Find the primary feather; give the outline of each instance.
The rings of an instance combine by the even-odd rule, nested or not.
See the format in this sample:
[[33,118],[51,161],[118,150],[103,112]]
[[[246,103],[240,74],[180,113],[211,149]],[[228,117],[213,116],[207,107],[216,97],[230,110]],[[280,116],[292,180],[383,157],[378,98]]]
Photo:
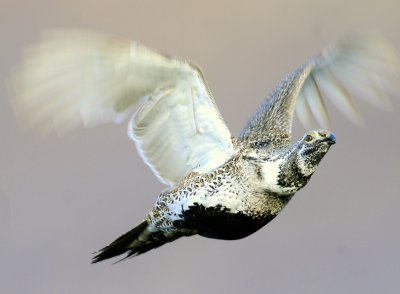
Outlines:
[[107,122],[119,123],[132,113],[138,101],[142,101],[142,105],[132,118],[128,130],[129,137],[134,140],[139,152],[161,181],[170,184],[176,183],[191,172],[207,172],[221,165],[235,154],[230,134],[203,79],[200,69],[185,61],[167,57],[136,43],[117,40],[106,35],[80,30],[62,31],[46,33],[42,42],[26,49],[24,61],[11,80],[15,98],[12,102],[16,113],[27,126],[45,132],[55,131],[61,135],[83,124],[88,127]]

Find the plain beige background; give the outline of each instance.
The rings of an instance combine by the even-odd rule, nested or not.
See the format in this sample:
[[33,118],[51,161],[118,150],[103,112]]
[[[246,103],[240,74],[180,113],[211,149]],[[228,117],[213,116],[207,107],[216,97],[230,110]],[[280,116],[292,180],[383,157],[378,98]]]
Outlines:
[[[163,187],[139,158],[132,143],[126,138],[126,125],[106,125],[91,129],[82,129],[63,138],[40,139],[19,130],[9,104],[6,88],[2,82],[0,89],[0,293],[400,293],[400,191],[400,117],[400,95],[392,97],[394,112],[382,112],[360,102],[366,123],[365,129],[353,126],[332,108],[333,129],[338,141],[323,161],[307,187],[301,191],[274,221],[254,235],[239,241],[221,241],[195,237],[183,239],[133,259],[113,266],[109,261],[91,266],[92,252],[101,248],[142,220]],[[280,79],[310,56],[342,35],[359,32],[380,31],[400,48],[400,4],[399,0],[373,1],[355,0],[319,1],[144,1],[44,0],[30,1],[0,0],[0,80],[4,80],[18,60],[22,48],[37,39],[41,30],[61,26],[83,27],[111,33],[141,42],[166,53],[191,59],[201,65],[226,122],[233,134],[237,134],[260,102]],[[297,126],[296,137],[301,136],[303,129]]]

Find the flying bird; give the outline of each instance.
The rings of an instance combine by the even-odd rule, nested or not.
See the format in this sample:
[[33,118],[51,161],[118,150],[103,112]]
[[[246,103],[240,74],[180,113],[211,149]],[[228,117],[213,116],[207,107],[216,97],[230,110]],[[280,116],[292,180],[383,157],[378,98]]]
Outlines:
[[44,35],[41,41],[26,49],[21,63],[15,70],[9,82],[12,93],[12,105],[23,126],[47,133],[54,131],[62,135],[81,125],[89,127],[108,122],[121,123],[129,116],[128,135],[134,142],[139,153],[160,181],[169,186],[158,197],[154,206],[141,223],[98,252],[92,262],[97,262],[124,254],[124,258],[136,256],[184,236],[200,235],[211,238],[233,240],[243,238],[259,230],[278,215],[297,191],[307,184],[322,159],[336,140],[334,133],[321,129],[308,131],[298,141],[293,143],[291,132],[295,111],[303,124],[308,128],[316,122],[320,127],[329,128],[329,119],[326,104],[327,99],[354,123],[361,123],[361,117],[353,98],[360,98],[380,108],[390,108],[388,95],[398,90],[399,75],[399,62],[396,52],[383,37],[375,36],[359,36],[343,39],[314,56],[283,79],[261,104],[237,138],[233,137],[223,120],[208,86],[199,67],[188,61],[163,55],[138,43],[121,40],[104,34],[81,30],[55,30]]

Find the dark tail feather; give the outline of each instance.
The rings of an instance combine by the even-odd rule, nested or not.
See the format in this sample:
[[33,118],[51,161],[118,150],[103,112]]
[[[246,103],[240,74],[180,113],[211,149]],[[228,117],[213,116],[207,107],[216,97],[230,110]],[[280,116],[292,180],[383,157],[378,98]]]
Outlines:
[[122,254],[127,252],[127,256],[120,260],[122,260],[132,256],[136,256],[158,247],[168,242],[175,240],[177,238],[170,238],[165,236],[162,232],[154,233],[147,230],[148,225],[147,221],[144,221],[134,228],[118,238],[109,245],[99,251],[97,255],[93,258],[92,263],[96,263]]
[[118,238],[109,245],[100,250],[97,255],[93,258],[92,263],[96,263],[100,261],[114,257],[122,254],[130,250],[129,245],[138,238],[141,233],[147,228],[148,224],[146,221],[144,221],[134,228]]

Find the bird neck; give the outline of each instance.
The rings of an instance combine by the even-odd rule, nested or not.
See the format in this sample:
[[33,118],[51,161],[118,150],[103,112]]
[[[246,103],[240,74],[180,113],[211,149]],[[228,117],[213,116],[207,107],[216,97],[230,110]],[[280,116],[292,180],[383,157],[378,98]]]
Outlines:
[[280,167],[280,172],[277,181],[278,185],[294,192],[296,192],[305,186],[316,169],[314,167],[312,170],[310,166],[306,171],[304,166],[301,163],[303,162],[301,156],[299,152],[300,148],[300,145],[296,143],[292,147],[288,153]]
[[306,185],[312,174],[304,174],[299,163],[299,144],[297,143],[285,150],[281,150],[280,153],[257,161],[258,170],[256,169],[259,182],[258,181],[259,187],[267,193],[273,193],[279,195],[288,195],[293,194]]

